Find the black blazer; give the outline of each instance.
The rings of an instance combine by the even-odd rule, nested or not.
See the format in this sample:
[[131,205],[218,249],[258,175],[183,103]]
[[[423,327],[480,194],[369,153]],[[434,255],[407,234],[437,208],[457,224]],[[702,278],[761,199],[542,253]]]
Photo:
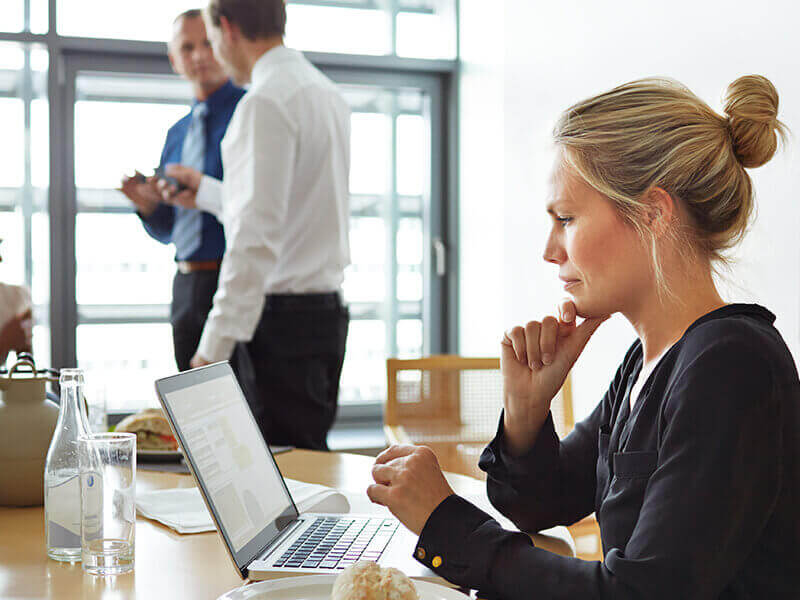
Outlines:
[[637,341],[629,350],[602,402],[560,442],[549,417],[530,452],[515,458],[506,452],[501,418],[497,436],[484,451],[479,464],[488,474],[488,495],[494,506],[525,532],[574,523],[594,511],[600,524],[605,560],[601,563],[559,556],[534,547],[528,535],[506,531],[482,511],[456,495],[444,500],[426,522],[414,555],[453,583],[479,590],[481,598],[518,599],[763,599],[800,599],[800,442],[800,385],[792,356],[773,324],[775,316],[761,306],[740,304],[723,307],[698,319],[660,361],[645,384],[630,415],[628,394],[643,365],[641,344]]

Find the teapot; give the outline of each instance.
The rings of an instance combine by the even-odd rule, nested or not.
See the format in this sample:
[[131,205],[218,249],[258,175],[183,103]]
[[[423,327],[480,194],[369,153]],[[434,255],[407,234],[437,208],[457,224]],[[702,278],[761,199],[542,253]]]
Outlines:
[[46,456],[59,414],[59,407],[46,396],[46,383],[59,380],[51,369],[38,370],[31,355],[22,353],[18,355],[17,360],[6,374],[0,374],[0,506],[42,506],[44,499],[44,465]]

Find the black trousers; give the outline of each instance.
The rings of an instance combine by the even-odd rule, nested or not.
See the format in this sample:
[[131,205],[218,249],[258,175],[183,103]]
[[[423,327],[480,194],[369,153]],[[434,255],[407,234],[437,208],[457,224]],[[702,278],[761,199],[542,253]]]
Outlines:
[[232,362],[256,420],[266,441],[273,445],[290,445],[302,448],[327,450],[327,436],[336,416],[340,376],[344,359],[349,313],[336,293],[298,295],[268,295],[259,323],[251,342],[237,344]]
[[176,361],[179,370],[184,371],[190,368],[189,364],[197,349],[206,320],[212,306],[213,297],[217,289],[219,270],[210,270],[187,273],[176,273],[173,282],[173,293],[171,307],[171,322],[173,334],[173,342]]

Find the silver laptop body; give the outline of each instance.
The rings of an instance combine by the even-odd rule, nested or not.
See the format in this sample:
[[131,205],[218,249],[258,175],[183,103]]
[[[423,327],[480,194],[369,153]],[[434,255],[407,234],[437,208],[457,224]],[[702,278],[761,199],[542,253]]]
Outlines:
[[443,582],[435,573],[411,558],[418,538],[395,519],[355,514],[299,513],[268,446],[262,436],[230,365],[225,361],[155,381],[157,394],[207,506],[231,559],[243,578],[258,579],[273,578],[278,575],[337,573],[358,560],[373,560],[382,565],[398,568],[412,578]]

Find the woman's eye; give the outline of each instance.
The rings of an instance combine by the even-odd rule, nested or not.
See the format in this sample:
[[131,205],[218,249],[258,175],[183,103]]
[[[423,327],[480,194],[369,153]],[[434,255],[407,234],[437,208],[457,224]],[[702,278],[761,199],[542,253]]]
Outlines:
[[567,224],[572,221],[572,217],[556,217],[556,219],[561,226],[563,227]]

